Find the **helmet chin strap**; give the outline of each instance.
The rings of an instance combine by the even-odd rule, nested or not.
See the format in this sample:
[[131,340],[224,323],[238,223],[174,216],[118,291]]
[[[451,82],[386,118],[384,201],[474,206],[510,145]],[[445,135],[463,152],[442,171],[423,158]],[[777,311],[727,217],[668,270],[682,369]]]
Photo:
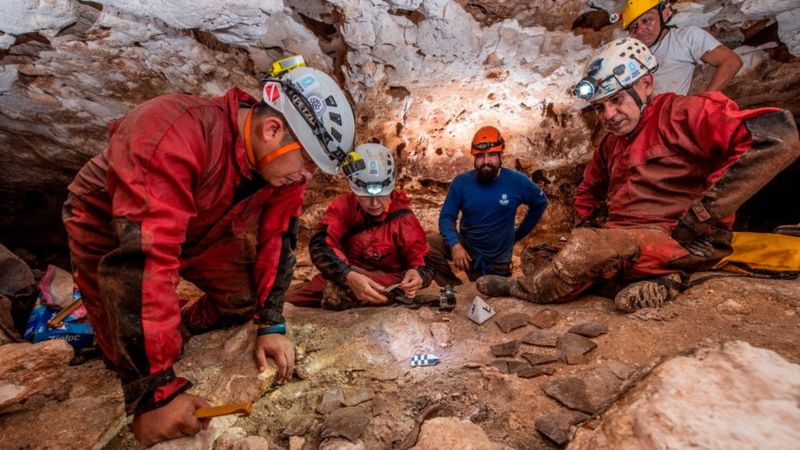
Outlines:
[[634,86],[630,86],[626,88],[625,89],[625,90],[632,98],[641,112],[644,109],[645,105],[642,100],[641,98],[633,87]]

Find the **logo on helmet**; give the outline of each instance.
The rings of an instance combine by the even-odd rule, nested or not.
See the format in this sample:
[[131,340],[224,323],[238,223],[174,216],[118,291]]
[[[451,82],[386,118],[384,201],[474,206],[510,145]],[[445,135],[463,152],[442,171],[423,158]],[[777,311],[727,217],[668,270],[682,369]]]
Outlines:
[[296,83],[298,90],[304,92],[312,90],[319,87],[319,84],[315,77],[308,75],[299,79]]
[[275,103],[280,97],[281,93],[280,94],[279,84],[274,82],[269,82],[265,84],[263,91],[263,98],[267,101],[271,103]]
[[503,193],[505,194],[502,194],[500,199],[499,202],[502,206],[508,205],[509,202],[507,194]]
[[602,67],[603,63],[603,59],[602,58],[594,61],[588,66],[587,75],[587,77],[595,77],[597,73]]
[[315,114],[319,117],[323,114],[326,108],[323,100],[319,96],[314,94],[310,94],[307,98],[309,104],[313,109]]

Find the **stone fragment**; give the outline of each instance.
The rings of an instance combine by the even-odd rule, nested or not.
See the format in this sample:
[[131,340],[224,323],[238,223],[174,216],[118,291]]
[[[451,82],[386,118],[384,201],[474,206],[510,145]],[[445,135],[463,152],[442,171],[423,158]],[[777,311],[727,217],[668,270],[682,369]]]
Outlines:
[[584,364],[588,362],[588,358],[583,356],[588,352],[598,346],[594,341],[582,336],[570,333],[567,333],[563,335],[559,341],[559,348],[562,360],[568,364]]
[[11,412],[26,408],[39,406],[39,402],[34,400],[35,396],[39,401],[57,395],[59,386],[63,387],[61,381],[73,356],[73,348],[64,340],[50,340],[35,344],[25,343],[13,343],[0,346],[0,414]]
[[800,390],[800,365],[788,361],[774,351],[753,347],[748,342],[730,342],[700,350],[690,356],[679,356],[663,363],[626,395],[624,401],[614,404],[603,416],[602,422],[594,429],[578,428],[569,450],[653,448],[653,443],[669,443],[670,448],[723,449],[800,449],[800,411],[797,394]]
[[[178,450],[213,449],[216,441],[224,435],[238,419],[235,415],[232,415],[213,418],[210,423],[208,429],[202,430],[193,436],[181,438],[165,441],[149,448],[149,450]],[[228,436],[232,439],[236,439],[245,435],[244,429],[237,428]],[[242,448],[238,447],[229,447],[225,446],[222,448],[227,448],[231,450],[245,450],[247,447]],[[256,449],[261,450],[268,447],[256,447]],[[233,440],[226,441],[233,446]]]
[[248,436],[242,428],[238,427],[232,427],[227,430],[213,443],[213,450],[269,450],[269,442],[263,436]]
[[343,437],[354,443],[360,438],[365,428],[370,422],[370,418],[363,408],[357,406],[352,407],[344,407],[336,410],[326,416],[322,425],[321,438],[324,439],[338,437]]
[[450,327],[447,323],[443,322],[433,322],[430,327],[430,331],[437,345],[444,348],[449,347],[453,344],[453,335],[452,331]]
[[608,328],[607,325],[598,322],[590,321],[583,321],[577,323],[567,331],[571,333],[591,338],[599,336],[608,332]]
[[538,377],[544,375],[551,375],[555,373],[555,368],[546,366],[537,366],[523,369],[517,372],[517,375],[522,378],[533,378]]
[[526,344],[545,347],[556,347],[558,341],[559,335],[557,332],[548,330],[537,329],[530,332],[522,339],[522,342]]
[[559,315],[557,311],[550,309],[543,309],[536,312],[530,319],[530,323],[541,329],[551,328],[557,323]]
[[312,415],[304,415],[302,416],[297,416],[291,419],[288,423],[284,429],[282,433],[285,436],[300,436],[305,435],[308,431],[313,425],[315,421]]
[[629,364],[613,359],[609,359],[604,362],[605,366],[609,368],[615,376],[624,381],[631,376],[636,369],[635,367]]
[[526,361],[519,361],[513,360],[508,362],[508,373],[513,374],[517,373],[520,371],[530,367],[530,364]]
[[559,410],[559,411],[542,416],[537,419],[535,423],[536,429],[557,444],[562,445],[571,440],[573,432],[572,427],[577,424],[588,419],[590,416],[581,412],[568,410]]
[[317,412],[321,414],[328,414],[340,408],[344,402],[344,397],[341,391],[338,387],[331,387],[325,391],[321,400],[316,409]]
[[332,439],[327,439],[322,442],[319,447],[319,450],[365,450],[365,445],[360,439],[355,442],[352,442],[346,439],[338,438],[330,438]]
[[492,361],[491,365],[494,367],[501,373],[507,374],[509,371],[508,365],[509,361],[508,360],[497,359],[493,361]]
[[305,443],[305,438],[300,436],[291,436],[289,439],[289,450],[302,450],[303,447]]
[[372,403],[372,414],[375,418],[375,416],[379,416],[386,413],[390,411],[390,403],[383,397],[379,396],[374,399]]
[[416,445],[411,450],[469,449],[480,450],[502,450],[508,448],[502,444],[491,442],[482,428],[478,425],[468,420],[464,420],[453,417],[436,417],[423,423]]
[[528,323],[529,319],[529,315],[522,313],[509,313],[497,319],[496,323],[503,333],[508,333],[513,330],[524,326]]
[[524,358],[533,366],[537,365],[546,364],[558,361],[559,357],[557,355],[553,355],[540,353],[523,353],[522,356]]
[[349,389],[345,389],[344,396],[344,400],[343,404],[346,406],[355,406],[362,403],[374,399],[374,391],[366,388],[351,388]]
[[590,414],[594,414],[596,407],[589,396],[585,382],[577,378],[566,378],[553,381],[542,384],[542,388],[545,393],[569,408]]
[[519,348],[520,342],[516,340],[512,340],[504,343],[498,344],[491,346],[491,350],[492,354],[496,357],[501,357],[514,356]]

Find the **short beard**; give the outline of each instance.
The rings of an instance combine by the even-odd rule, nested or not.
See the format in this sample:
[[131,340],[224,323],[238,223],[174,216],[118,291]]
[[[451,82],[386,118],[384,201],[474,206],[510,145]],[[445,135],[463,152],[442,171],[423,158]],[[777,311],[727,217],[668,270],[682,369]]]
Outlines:
[[496,167],[492,167],[492,171],[487,173],[483,171],[483,166],[476,169],[475,174],[476,178],[479,183],[485,184],[489,183],[493,181],[497,178],[501,166],[499,165]]

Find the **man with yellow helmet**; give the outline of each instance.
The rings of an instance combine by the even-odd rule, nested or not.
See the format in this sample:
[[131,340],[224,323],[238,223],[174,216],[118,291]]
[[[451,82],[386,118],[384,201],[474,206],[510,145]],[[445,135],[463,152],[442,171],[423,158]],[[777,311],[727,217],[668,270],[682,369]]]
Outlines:
[[622,26],[629,34],[649,47],[659,63],[659,75],[655,84],[655,93],[674,92],[685,96],[690,88],[695,67],[701,64],[709,64],[717,69],[708,84],[702,91],[721,91],[734,77],[742,65],[741,57],[700,28],[691,26],[678,28],[666,25],[673,13],[665,0],[626,0],[622,16]]

